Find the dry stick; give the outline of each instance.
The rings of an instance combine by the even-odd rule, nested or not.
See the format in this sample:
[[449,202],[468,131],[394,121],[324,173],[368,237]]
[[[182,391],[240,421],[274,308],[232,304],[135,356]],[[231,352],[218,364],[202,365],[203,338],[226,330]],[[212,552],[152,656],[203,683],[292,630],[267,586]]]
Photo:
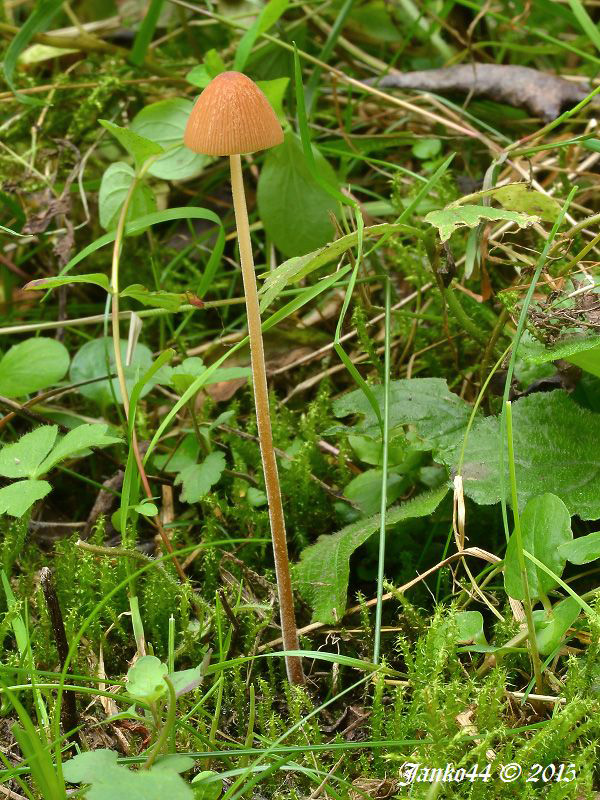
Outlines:
[[[295,616],[286,537],[285,523],[271,426],[268,391],[257,287],[246,204],[240,154],[232,154],[230,160],[232,195],[237,229],[241,265],[246,302],[255,405],[260,448],[267,494],[279,599],[283,645],[285,650],[299,650],[299,644]],[[294,684],[303,684],[305,680],[300,657],[285,656],[288,680]]]
[[[52,574],[49,568],[43,567],[40,574],[41,587],[44,594],[58,653],[60,670],[63,669],[68,656],[69,648],[60,605],[52,579]],[[80,724],[77,709],[75,695],[71,692],[67,691],[64,695],[61,718],[64,732],[75,731],[69,738],[79,740],[79,735],[76,730]]]

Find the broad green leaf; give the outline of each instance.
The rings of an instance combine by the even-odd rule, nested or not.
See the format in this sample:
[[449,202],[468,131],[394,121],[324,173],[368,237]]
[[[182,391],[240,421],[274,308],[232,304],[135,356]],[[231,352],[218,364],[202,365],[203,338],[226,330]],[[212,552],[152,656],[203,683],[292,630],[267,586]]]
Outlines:
[[[274,270],[263,274],[264,282],[260,290],[261,300],[261,312],[265,311],[275,298],[291,283],[297,282],[321,267],[337,259],[347,250],[356,247],[358,240],[358,232],[354,231],[334,241],[319,249],[301,256],[295,256],[282,263]],[[363,233],[363,239],[375,239],[384,235],[405,230],[406,226],[387,223],[376,225],[364,228]]]
[[217,50],[213,48],[206,52],[203,59],[203,63],[198,65],[186,74],[186,80],[190,83],[203,89],[207,86],[214,77],[228,68]]
[[379,42],[400,42],[404,41],[404,36],[395,25],[384,3],[376,0],[353,8],[349,16],[349,24],[358,34]]
[[[379,469],[371,469],[361,473],[351,480],[344,490],[344,496],[356,503],[364,515],[371,515],[376,513],[381,506],[381,493],[383,472]],[[388,505],[398,499],[406,488],[406,477],[390,470],[387,479],[387,497]]]
[[35,477],[39,476],[49,471],[60,461],[82,455],[90,448],[95,447],[100,448],[119,443],[120,439],[107,433],[108,424],[92,423],[90,424],[83,424],[70,431],[60,439],[46,459],[37,467]]
[[[199,357],[191,357],[185,359],[181,364],[169,370],[168,374],[169,376],[168,381],[176,390],[181,395],[191,386],[198,376],[205,372],[208,368]],[[228,367],[216,369],[209,377],[204,385],[210,385],[216,383],[250,377],[251,371],[249,367]]]
[[600,530],[564,543],[560,547],[560,555],[570,562],[577,565],[584,565],[600,558]]
[[[470,405],[449,390],[444,379],[436,378],[403,379],[390,382],[390,401],[389,405],[390,435],[402,431],[403,426],[410,425],[407,436],[413,449],[442,453],[452,448],[462,439],[471,411]],[[336,399],[333,406],[334,413],[338,418],[358,413],[363,419],[347,431],[353,434],[366,434],[379,438],[379,423],[371,406],[361,390],[355,390]],[[371,386],[377,402],[383,408],[383,386]]]
[[577,619],[581,611],[579,603],[573,597],[569,597],[553,606],[552,615],[548,616],[545,610],[533,611],[534,623],[536,631],[536,639],[539,652],[544,655],[549,655],[559,646],[565,634]]
[[58,287],[69,284],[80,283],[90,284],[99,286],[109,292],[110,286],[108,278],[104,273],[93,273],[88,275],[42,278],[33,280],[27,283],[23,288],[26,290],[44,290]]
[[[579,407],[562,389],[546,393],[535,393],[513,402],[512,407],[516,477],[520,509],[533,497],[548,492],[555,494],[565,503],[571,515],[577,514],[584,519],[600,519],[600,415]],[[462,472],[465,493],[479,504],[485,505],[500,502],[499,448],[500,432],[498,417],[488,417],[475,423],[468,438]],[[459,461],[460,444],[453,453],[443,454],[443,462],[454,468]],[[508,464],[505,456],[505,486],[509,488]]]
[[[348,587],[350,558],[356,549],[370,538],[380,527],[380,516],[376,515],[351,524],[334,534],[320,536],[315,544],[311,545],[302,552],[300,560],[294,570],[296,582],[302,594],[313,608],[313,620],[327,624],[339,621],[345,611]],[[422,494],[397,507],[390,509],[386,516],[386,526],[394,526],[406,520],[431,515],[448,492],[447,485]]]
[[[113,341],[109,336],[84,343],[71,362],[70,379],[73,383],[96,379],[96,382],[78,387],[78,392],[89,399],[97,403],[102,407],[112,402],[113,398],[109,382],[104,376],[115,373],[115,367]],[[140,375],[152,366],[152,353],[145,345],[138,343],[134,352],[131,364],[125,368],[126,385],[130,394]],[[117,378],[113,377],[113,387],[117,401],[121,403],[121,396]],[[127,350],[127,344],[126,340],[121,340],[121,355],[124,364]],[[148,384],[142,391],[142,396],[146,395],[152,388],[153,384]]]
[[99,123],[115,137],[119,142],[132,156],[138,169],[151,157],[165,151],[162,146],[131,129],[121,127],[107,120],[99,119]]
[[[124,162],[117,162],[110,165],[104,173],[102,177],[99,194],[99,213],[101,226],[107,231],[116,228],[121,210],[135,176],[134,170]],[[156,211],[156,201],[154,195],[148,186],[143,182],[138,182],[133,192],[126,218],[126,222],[130,223],[139,218]]]
[[269,0],[252,25],[245,33],[239,41],[234,59],[233,69],[240,72],[243,71],[251,52],[257,37],[271,28],[288,8],[289,4],[289,0]]
[[85,791],[85,800],[115,800],[120,797],[132,800],[194,800],[194,792],[177,773],[189,768],[190,759],[175,755],[162,758],[149,770],[139,769],[134,771],[117,763],[117,753],[111,750],[101,749],[80,753],[63,764],[63,773],[66,780],[72,783],[83,783],[90,784],[90,788]]
[[561,205],[555,198],[531,188],[527,183],[511,183],[495,189],[490,193],[505,209],[537,216],[542,220],[553,223],[560,213]]
[[69,367],[69,353],[63,344],[54,339],[43,337],[35,337],[21,342],[10,348],[0,360],[0,394],[10,398],[22,396],[57,384],[65,375]]
[[41,480],[22,480],[0,488],[0,514],[6,513],[14,517],[22,517],[35,502],[43,498],[51,491],[52,487],[48,482]]
[[126,686],[128,693],[137,700],[150,703],[154,702],[166,693],[167,685],[163,678],[168,674],[167,666],[155,656],[150,655],[140,657],[128,671]]
[[487,643],[484,631],[484,622],[482,614],[478,611],[462,611],[455,614],[455,619],[458,629],[458,634],[457,643],[465,645],[473,644],[478,645],[486,645]]
[[523,336],[518,354],[527,361],[538,364],[546,363],[561,359],[569,362],[600,378],[600,336],[595,334],[591,335],[576,335],[568,336],[547,347],[527,333]]
[[[572,540],[571,521],[568,509],[560,498],[549,492],[530,499],[520,516],[523,549],[529,552],[560,577],[565,567],[566,559],[560,552],[560,546]],[[504,565],[504,582],[507,595],[520,601],[525,599],[519,564],[516,534],[513,531],[508,543]],[[530,595],[532,600],[541,598],[558,584],[553,578],[526,558],[526,568]]]
[[411,150],[413,155],[421,160],[424,160],[433,158],[439,154],[443,145],[440,140],[435,138],[426,138],[424,139],[420,139],[412,146]]
[[464,205],[459,207],[433,211],[425,216],[424,220],[438,229],[441,241],[446,242],[458,227],[465,227],[474,228],[483,221],[510,221],[525,229],[539,221],[539,217],[517,212],[476,205]]
[[184,437],[173,454],[169,453],[154,454],[153,461],[157,468],[169,473],[175,473],[180,472],[188,467],[196,464],[200,448],[200,444],[195,434],[190,434]]
[[[300,139],[289,130],[282,144],[268,151],[258,180],[257,199],[259,213],[266,231],[278,249],[288,257],[299,256],[326,244],[332,237],[334,228],[329,214],[337,214],[338,204],[314,179],[307,164]],[[337,179],[333,170],[321,154],[313,147],[316,164],[325,181],[337,187]]]
[[133,119],[130,126],[131,130],[162,146],[167,152],[155,161],[148,170],[151,175],[166,180],[188,180],[200,174],[208,160],[206,156],[197,154],[183,145],[183,134],[194,103],[186,98],[169,98],[146,106]]
[[17,442],[4,446],[0,451],[0,475],[9,478],[16,478],[35,477],[39,466],[53,447],[58,433],[58,426],[41,426],[22,436]]
[[192,785],[194,790],[194,796],[195,800],[218,800],[221,795],[223,787],[223,781],[216,772],[209,770],[204,770],[194,777],[192,781]]
[[184,293],[176,293],[163,290],[151,291],[141,284],[132,284],[120,292],[120,296],[133,298],[144,305],[156,308],[163,308],[174,312],[178,311],[180,307],[188,302],[188,296]]
[[199,502],[218,481],[226,465],[225,456],[218,451],[209,454],[202,463],[193,465],[186,468],[178,475],[174,482],[176,486],[182,485],[181,502],[192,503]]
[[133,510],[142,515],[150,517],[155,516],[159,513],[157,506],[153,502],[144,501],[144,502],[137,504],[133,506]]
[[285,121],[285,115],[283,109],[283,102],[289,83],[289,77],[283,77],[267,80],[257,81],[257,84],[266,97],[273,108],[280,121]]

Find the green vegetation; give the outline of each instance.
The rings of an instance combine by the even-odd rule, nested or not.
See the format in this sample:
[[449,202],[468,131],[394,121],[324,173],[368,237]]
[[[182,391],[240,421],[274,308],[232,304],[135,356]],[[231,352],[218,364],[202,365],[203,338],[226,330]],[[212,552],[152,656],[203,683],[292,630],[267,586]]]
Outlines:
[[[0,536],[0,793],[16,800],[311,798],[595,798],[599,797],[600,692],[600,321],[597,87],[600,42],[598,6],[578,0],[494,3],[467,0],[197,3],[174,0],[109,4],[49,1],[1,3],[0,182]],[[216,77],[233,69],[255,80],[283,127],[283,143],[242,157],[250,224],[236,228],[226,159],[189,150],[182,141],[195,98]],[[272,542],[273,472],[265,483],[265,425],[270,417],[285,520],[300,649],[282,650],[280,562],[276,573]],[[255,406],[240,251],[248,272],[255,261],[260,312],[252,311],[255,347],[262,328],[269,393]],[[487,68],[467,86],[433,70],[474,62]],[[377,87],[391,69],[414,74],[412,88]]]

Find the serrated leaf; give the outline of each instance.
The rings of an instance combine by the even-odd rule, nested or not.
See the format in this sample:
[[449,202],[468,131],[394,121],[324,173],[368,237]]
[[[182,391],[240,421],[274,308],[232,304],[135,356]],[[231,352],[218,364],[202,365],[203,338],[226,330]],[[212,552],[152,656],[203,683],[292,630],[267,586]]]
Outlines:
[[564,543],[560,547],[560,555],[565,558],[570,562],[577,565],[584,565],[600,558],[600,530]]
[[[116,228],[121,210],[135,176],[134,170],[124,162],[117,162],[110,165],[104,173],[102,177],[99,194],[99,213],[101,226],[108,231]],[[156,201],[153,193],[144,182],[138,182],[130,201],[125,222],[130,223],[141,217],[156,211]]]
[[184,304],[188,302],[186,294],[182,293],[176,293],[163,290],[150,290],[141,284],[132,284],[120,292],[120,296],[133,298],[144,305],[156,308],[161,308],[175,312]]
[[[549,492],[530,499],[520,516],[523,549],[535,556],[538,560],[560,577],[565,567],[566,559],[560,552],[560,546],[572,540],[571,521],[568,509],[559,497]],[[520,570],[516,535],[513,531],[508,543],[504,565],[504,583],[507,594],[516,600],[525,600],[525,595]],[[546,594],[558,584],[553,578],[528,559],[525,559],[530,598],[535,601]]]
[[109,292],[110,286],[108,278],[104,273],[93,273],[88,275],[42,278],[33,280],[29,282],[24,286],[24,290],[44,290],[58,287],[69,284],[78,283],[90,284],[99,286]]
[[464,205],[456,208],[448,208],[430,212],[425,216],[424,221],[437,228],[442,242],[446,242],[458,227],[465,227],[474,228],[483,221],[512,221],[521,228],[526,228],[539,221],[539,217],[517,212],[476,205]]
[[183,145],[183,136],[187,122],[194,103],[186,98],[169,98],[146,106],[133,119],[130,126],[131,131],[141,135],[161,146],[168,151],[154,162],[148,170],[151,175],[166,180],[188,180],[200,174],[209,159],[205,156],[197,154]]
[[6,513],[14,517],[22,517],[34,503],[43,498],[51,491],[52,487],[48,482],[41,480],[25,480],[18,481],[7,486],[0,488],[0,514]]
[[41,426],[22,436],[17,442],[4,446],[0,451],[0,475],[10,478],[36,477],[36,471],[54,445],[58,432],[58,426]]
[[162,146],[131,129],[121,127],[107,120],[99,119],[99,123],[115,137],[119,142],[133,157],[138,169],[151,157],[165,151]]
[[127,692],[137,700],[150,703],[155,701],[167,692],[167,685],[163,678],[169,673],[166,664],[162,663],[156,656],[149,655],[140,657],[128,671],[126,684]]
[[192,503],[199,502],[218,481],[226,465],[225,456],[218,451],[209,454],[201,464],[195,464],[184,469],[175,480],[175,485],[182,485],[181,502]]
[[11,347],[0,360],[0,394],[10,398],[22,396],[56,384],[64,377],[69,367],[69,353],[63,344],[57,340],[44,337],[35,337],[23,341]]
[[[580,407],[561,389],[546,393],[535,393],[513,402],[512,407],[516,477],[520,509],[533,497],[548,492],[555,494],[565,503],[571,515],[577,514],[584,519],[599,519],[600,513],[600,416]],[[468,438],[462,472],[465,493],[479,504],[485,505],[500,502],[499,446],[500,438],[499,418],[489,417],[475,423]],[[458,462],[460,446],[452,453],[443,454],[442,461],[454,468]],[[508,460],[505,456],[505,484],[508,502],[510,502]]]
[[56,445],[46,459],[37,467],[36,473],[37,477],[49,471],[60,461],[82,455],[90,448],[95,447],[100,448],[121,442],[119,438],[107,433],[108,425],[99,423],[89,423],[80,425],[68,432],[65,436],[61,437]]
[[[461,441],[472,409],[470,405],[449,390],[444,379],[436,378],[423,378],[390,381],[389,423],[391,437],[404,426],[413,426],[409,431],[408,437],[413,448],[426,451],[431,449],[437,454],[448,451]],[[373,409],[361,390],[355,390],[335,399],[333,406],[334,413],[338,418],[356,414],[362,416],[362,421],[354,425],[348,432],[371,435],[379,439],[380,426]],[[371,387],[378,405],[383,408],[384,391],[382,385]]]
[[[380,514],[351,524],[334,534],[320,536],[315,544],[311,545],[302,552],[300,560],[294,570],[295,579],[302,594],[313,608],[313,620],[327,624],[337,622],[345,612],[348,586],[350,557],[358,547],[366,542],[380,527]],[[397,507],[390,509],[386,516],[386,523],[388,527],[409,519],[426,516],[433,513],[448,492],[448,487],[444,486],[432,491],[426,492]]]
[[[324,247],[301,256],[295,256],[280,264],[276,269],[264,274],[265,279],[260,290],[261,299],[260,308],[262,313],[281,292],[288,285],[299,281],[321,267],[337,259],[347,250],[357,246],[358,240],[358,232],[354,231],[328,244]],[[377,238],[384,235],[402,230],[406,226],[387,223],[366,227],[363,232],[363,239]]]
[[553,606],[551,618],[548,616],[545,610],[534,611],[533,615],[536,632],[536,640],[539,652],[543,655],[549,655],[559,646],[565,634],[577,619],[581,611],[580,605],[575,598],[569,597]]
[[[338,203],[313,177],[307,164],[300,139],[289,130],[282,144],[268,151],[258,180],[257,199],[259,213],[266,231],[278,249],[288,257],[299,256],[326,244],[332,237],[334,229],[329,214],[338,214]],[[313,147],[317,167],[324,180],[333,186],[339,185],[335,173],[323,156]]]

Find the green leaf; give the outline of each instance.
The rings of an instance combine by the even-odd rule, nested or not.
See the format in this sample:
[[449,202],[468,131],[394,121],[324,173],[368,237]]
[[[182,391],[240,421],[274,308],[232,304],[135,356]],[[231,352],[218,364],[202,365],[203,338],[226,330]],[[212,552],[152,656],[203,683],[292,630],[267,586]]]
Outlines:
[[[402,432],[403,426],[413,426],[406,435],[414,449],[426,451],[432,450],[438,455],[450,450],[462,439],[471,411],[471,406],[449,390],[444,379],[436,378],[423,378],[390,381],[389,425],[391,437]],[[379,422],[370,404],[361,390],[355,390],[336,399],[333,405],[334,414],[339,418],[358,413],[363,420],[347,431],[353,434],[365,434],[380,438]],[[383,408],[383,387],[379,385],[371,387],[377,403]]]
[[[102,407],[113,402],[109,381],[104,377],[115,372],[113,341],[111,337],[103,337],[85,343],[79,350],[71,362],[70,379],[74,383],[90,380],[101,379],[93,383],[78,387],[78,392],[85,397],[97,403]],[[139,342],[135,349],[130,365],[124,368],[128,393],[132,390],[139,376],[149,369],[153,362],[151,350]],[[113,377],[112,382],[117,401],[121,403],[121,396],[117,378]],[[124,364],[127,351],[127,344],[126,340],[121,340],[121,355]],[[152,390],[153,383],[144,387],[142,397]]]
[[175,690],[176,696],[179,697],[188,692],[192,691],[200,686],[204,677],[204,673],[203,664],[196,667],[171,673],[169,676]]
[[[134,170],[124,162],[117,162],[110,165],[104,173],[102,177],[99,194],[99,206],[100,224],[106,231],[116,228],[121,210],[135,176]],[[154,195],[148,186],[142,182],[138,182],[134,190],[129,205],[126,220],[129,223],[156,210],[156,201]]]
[[[276,269],[264,274],[265,280],[260,290],[261,298],[260,310],[265,311],[275,298],[291,283],[296,283],[321,267],[340,257],[346,250],[356,247],[358,240],[358,231],[353,231],[319,249],[301,256],[295,256],[280,264]],[[373,239],[406,229],[406,226],[389,223],[384,223],[364,228],[363,239]]]
[[[185,359],[181,364],[171,369],[169,373],[169,378],[168,382],[174,387],[179,394],[183,394],[193,383],[199,375],[203,374],[208,368],[199,357],[190,357]],[[231,367],[229,368],[219,368],[212,373],[204,385],[210,385],[216,383],[243,378],[249,377],[251,373],[250,367]]]
[[[600,515],[600,416],[580,407],[562,390],[546,393],[534,393],[512,403],[516,477],[520,509],[535,495],[551,492],[561,498],[572,516],[576,514],[585,519],[598,519]],[[475,423],[467,442],[462,473],[465,493],[479,504],[485,505],[500,502],[499,446],[500,432],[498,417],[489,417]],[[443,454],[443,462],[453,467],[458,463],[460,451],[459,445],[453,453]],[[509,487],[508,461],[505,456],[505,486]]]
[[440,140],[435,138],[427,138],[423,139],[419,139],[411,148],[413,156],[422,160],[433,158],[438,155],[441,151],[442,144]]
[[[549,492],[530,499],[520,517],[523,549],[529,552],[560,577],[565,567],[566,559],[560,552],[561,545],[572,540],[571,521],[568,509],[560,498]],[[508,542],[504,565],[504,583],[507,594],[514,599],[521,600],[525,599],[519,564],[517,541],[514,531]],[[530,595],[532,600],[541,598],[558,584],[553,578],[530,561],[526,559],[526,568]]]
[[196,464],[198,455],[200,451],[200,444],[195,434],[190,434],[185,436],[173,454],[169,453],[153,455],[153,460],[158,469],[171,473],[181,472],[186,468]]
[[457,643],[465,645],[473,644],[476,645],[487,645],[486,638],[484,632],[484,622],[482,614],[478,611],[462,611],[455,614],[455,620],[458,628]]
[[270,0],[258,16],[252,25],[245,33],[239,41],[234,59],[233,70],[242,72],[247,62],[257,37],[271,28],[278,20],[287,9],[289,5],[289,0]]
[[221,795],[223,787],[223,782],[217,773],[211,770],[204,770],[194,777],[192,781],[192,786],[194,790],[194,796],[195,800],[217,800]]
[[43,101],[19,93],[14,81],[14,75],[19,56],[35,35],[46,30],[52,20],[60,10],[62,6],[62,0],[44,0],[46,1],[37,5],[9,44],[4,57],[3,66],[5,80],[10,89],[14,92],[17,99],[24,104],[33,105],[44,105]]
[[199,502],[218,481],[226,465],[225,456],[219,451],[209,454],[201,464],[195,464],[184,469],[175,480],[175,485],[182,485],[181,502],[191,503]]
[[115,137],[119,142],[132,156],[138,169],[151,157],[165,151],[162,146],[131,129],[121,127],[107,120],[99,119],[99,123]]
[[92,447],[100,448],[119,443],[120,439],[107,433],[108,425],[99,423],[81,424],[61,437],[49,455],[36,469],[35,477],[50,471],[56,464],[63,460],[84,455]]
[[534,623],[536,631],[536,639],[539,652],[544,655],[549,655],[559,646],[566,632],[577,619],[581,611],[579,603],[573,597],[569,597],[554,606],[550,618],[544,610],[533,611]]
[[9,478],[35,477],[39,466],[53,447],[58,433],[58,426],[41,426],[24,435],[15,443],[4,446],[0,451],[0,475]]
[[41,480],[25,480],[18,481],[7,486],[0,488],[0,514],[6,513],[11,516],[20,518],[37,501],[43,498],[51,491],[52,487],[48,482]]
[[[371,469],[359,474],[348,483],[344,490],[344,495],[356,503],[364,515],[374,515],[381,506],[381,496],[383,472],[379,469]],[[387,497],[388,505],[398,499],[406,488],[406,477],[390,470],[387,477]]]
[[186,98],[170,98],[146,106],[133,119],[130,126],[131,130],[162,146],[167,152],[153,163],[149,169],[150,174],[161,179],[182,181],[193,178],[200,174],[208,160],[206,156],[197,154],[183,145],[183,137],[186,125],[194,103]]
[[168,674],[167,666],[155,656],[150,655],[140,657],[128,671],[126,686],[128,694],[140,701],[150,703],[154,702],[166,693],[167,685],[163,678]]
[[104,273],[93,273],[88,275],[42,278],[33,280],[27,283],[23,288],[26,290],[44,290],[59,287],[65,285],[77,283],[84,283],[99,286],[109,292],[110,286],[108,278]]
[[132,284],[120,292],[120,297],[131,297],[144,305],[156,308],[163,308],[173,312],[178,311],[181,306],[189,301],[185,293],[177,293],[161,290],[151,291],[141,284]]
[[377,0],[374,2],[370,2],[353,9],[349,17],[350,26],[359,35],[378,42],[402,42],[404,37],[395,25],[384,3]]
[[193,68],[186,76],[186,80],[190,83],[203,89],[207,86],[214,77],[228,68],[217,50],[213,48],[206,52],[203,59],[203,63]]
[[493,190],[490,194],[507,210],[515,211],[537,216],[542,220],[553,223],[560,213],[561,205],[555,198],[534,189],[525,183],[510,183]]
[[137,504],[132,507],[134,511],[144,516],[153,517],[151,516],[156,516],[159,512],[157,507],[154,503],[146,501],[142,501],[144,502]]
[[10,348],[4,355],[0,361],[0,394],[9,397],[19,397],[56,384],[64,377],[69,367],[69,353],[63,344],[54,339],[42,337],[35,337],[23,341]]
[[285,115],[283,109],[283,101],[290,81],[289,77],[283,77],[274,79],[257,81],[258,86],[264,94],[281,122],[285,120]]
[[600,558],[600,530],[564,543],[560,547],[560,555],[570,562],[577,565],[584,565]]
[[[353,523],[334,534],[320,536],[315,544],[311,545],[302,552],[300,561],[295,567],[294,574],[300,591],[313,608],[313,620],[327,624],[339,621],[345,611],[348,586],[350,557],[358,547],[368,540],[380,527],[380,514],[366,519]],[[386,526],[392,526],[407,520],[432,514],[448,492],[448,487],[444,486],[432,491],[426,492],[397,507],[390,509],[386,516]]]
[[117,763],[117,752],[105,749],[80,753],[62,765],[65,779],[73,784],[83,782],[92,785],[85,793],[86,800],[113,800],[124,797],[128,800],[163,800],[167,797],[171,800],[194,800],[194,792],[177,773],[189,768],[190,759],[175,755],[162,758],[149,770],[142,769],[134,771]]
[[[280,251],[289,257],[302,255],[325,244],[332,238],[333,230],[330,214],[337,214],[338,203],[313,179],[306,161],[300,140],[293,132],[288,131],[282,144],[268,151],[258,180],[257,199],[259,213],[267,233]],[[336,187],[337,179],[333,170],[321,154],[313,147],[316,164],[325,181]]]
[[140,26],[136,34],[129,58],[132,64],[139,66],[143,63],[147,53],[148,48],[153,37],[164,4],[164,0],[150,0]]
[[521,228],[529,227],[539,221],[538,217],[518,212],[475,205],[464,205],[459,207],[433,211],[425,216],[424,220],[438,229],[441,241],[446,242],[458,227],[464,227],[475,228],[482,220],[491,221],[510,221],[515,223]]
[[537,364],[542,364],[561,359],[566,360],[600,378],[600,335],[576,335],[568,336],[550,346],[546,346],[525,332],[520,344],[519,354],[524,360]]

